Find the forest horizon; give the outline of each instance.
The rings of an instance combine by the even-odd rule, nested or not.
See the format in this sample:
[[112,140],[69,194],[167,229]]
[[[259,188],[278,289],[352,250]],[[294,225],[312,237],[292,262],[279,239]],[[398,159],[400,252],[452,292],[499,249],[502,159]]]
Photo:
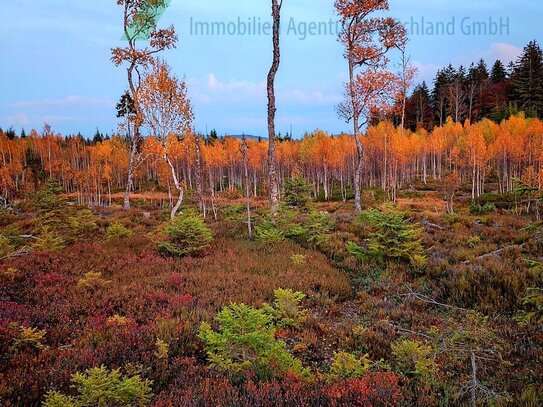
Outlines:
[[543,57],[539,26],[543,5],[532,0],[521,0],[516,8],[499,0],[413,3],[409,0],[329,0],[313,4],[306,0],[240,0],[234,3],[196,0],[101,0],[95,4],[50,0],[45,5],[23,0],[5,5],[9,17],[2,29],[3,59],[0,74],[4,80],[0,100],[0,406],[85,407],[537,407],[543,405]]

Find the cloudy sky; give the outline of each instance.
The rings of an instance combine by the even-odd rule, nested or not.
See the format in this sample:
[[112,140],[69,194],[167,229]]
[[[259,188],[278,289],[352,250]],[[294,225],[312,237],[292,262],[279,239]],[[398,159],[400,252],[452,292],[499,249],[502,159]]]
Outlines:
[[[2,0],[3,21],[0,27],[0,128],[41,129],[46,122],[55,130],[66,134],[80,132],[89,137],[99,128],[103,132],[113,133],[117,127],[114,105],[126,87],[125,71],[110,63],[110,48],[121,45],[121,10],[114,0]],[[171,5],[159,22],[160,26],[175,25],[180,38],[179,46],[163,55],[177,76],[187,80],[196,115],[195,127],[201,132],[215,128],[221,134],[242,133],[264,135],[266,126],[266,101],[265,80],[271,61],[271,38],[266,35],[265,23],[271,21],[269,0],[172,0]],[[514,3],[504,0],[390,0],[390,14],[404,22],[411,33],[409,51],[419,71],[418,81],[431,81],[437,69],[450,63],[466,65],[482,57],[491,65],[498,57],[506,63],[517,58],[523,46],[533,39],[541,40],[540,20],[543,15],[543,3],[539,0],[519,0]],[[342,50],[335,38],[333,0],[285,0],[283,14],[282,62],[277,78],[278,109],[277,128],[284,133],[293,128],[295,137],[319,127],[334,133],[351,128],[336,117],[335,107],[342,97],[342,85],[346,77],[346,64],[342,57]],[[224,23],[225,33],[210,32],[213,23]]]

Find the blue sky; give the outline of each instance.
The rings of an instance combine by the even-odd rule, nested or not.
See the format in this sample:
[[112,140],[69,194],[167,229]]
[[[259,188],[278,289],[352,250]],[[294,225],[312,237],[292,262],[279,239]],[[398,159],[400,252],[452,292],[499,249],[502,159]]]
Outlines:
[[[114,0],[3,0],[2,5],[2,23],[0,27],[0,128],[41,129],[46,121],[56,131],[64,134],[81,132],[88,137],[98,128],[103,132],[113,133],[117,128],[114,105],[126,87],[125,71],[110,62],[110,48],[121,44],[121,10]],[[265,80],[271,61],[271,38],[265,35],[195,35],[195,22],[222,22],[235,24],[236,31],[242,28],[237,21],[271,21],[269,0],[173,0],[160,21],[161,27],[174,23],[180,38],[178,48],[162,54],[177,76],[186,79],[196,115],[195,125],[198,131],[215,128],[221,134],[244,133],[266,135],[266,103]],[[517,58],[523,46],[533,39],[543,41],[540,21],[543,16],[543,3],[539,0],[519,0],[514,3],[504,0],[390,0],[390,14],[407,23],[415,31],[419,25],[419,32],[412,32],[409,51],[419,70],[418,81],[431,81],[437,69],[448,64],[468,64],[483,57],[490,64],[499,57],[506,63]],[[323,29],[325,23],[335,18],[332,0],[284,0],[283,18],[282,61],[276,82],[278,98],[277,127],[283,134],[293,128],[295,137],[319,127],[335,133],[351,128],[336,117],[335,107],[342,97],[342,83],[347,76],[341,48],[333,34]],[[303,28],[312,22],[321,23],[321,32],[303,39]],[[422,35],[421,30],[435,29],[438,22],[446,24],[450,34]],[[473,33],[473,22],[482,22],[475,29],[485,29],[489,32]],[[501,22],[506,26],[492,33],[492,24]]]

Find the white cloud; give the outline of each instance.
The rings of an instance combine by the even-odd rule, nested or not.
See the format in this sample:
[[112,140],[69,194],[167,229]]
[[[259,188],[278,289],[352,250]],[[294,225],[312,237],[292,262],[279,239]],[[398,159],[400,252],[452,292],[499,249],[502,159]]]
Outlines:
[[516,61],[519,56],[522,52],[522,49],[513,45],[505,43],[493,43],[489,49],[483,53],[483,58],[489,60],[494,60],[498,59],[502,61],[506,65],[512,61]]
[[413,64],[417,70],[417,74],[415,82],[420,82],[425,81],[430,86],[432,82],[438,69],[443,68],[438,65],[431,63],[424,64],[414,60]]
[[265,88],[266,90],[266,85],[264,81],[258,83],[246,81],[233,80],[229,82],[220,82],[214,74],[210,73],[207,78],[207,86],[210,90],[243,92],[243,93],[259,95],[264,94]]
[[304,105],[335,105],[342,101],[342,96],[338,94],[326,94],[320,91],[306,91],[298,89],[291,89],[283,92],[279,92],[278,98],[282,101],[286,102],[290,102],[297,103]]
[[4,121],[8,126],[26,126],[30,123],[30,119],[28,115],[23,113],[16,113],[5,118]]
[[[254,102],[256,101],[265,103],[266,91],[266,81],[256,82],[233,80],[226,82],[220,81],[215,74],[211,73],[207,77],[206,88],[203,92],[197,81],[193,81],[195,88],[194,96],[195,100],[208,104],[214,102]],[[307,90],[276,85],[276,90],[277,98],[280,103],[291,103],[305,106],[310,105],[314,106],[329,105],[334,105],[341,101],[341,95],[334,93],[327,93],[320,90]]]

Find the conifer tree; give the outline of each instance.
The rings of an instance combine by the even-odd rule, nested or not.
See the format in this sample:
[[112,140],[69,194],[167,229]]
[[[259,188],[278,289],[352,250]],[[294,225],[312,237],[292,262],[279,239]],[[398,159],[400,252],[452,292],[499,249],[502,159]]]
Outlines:
[[523,53],[515,64],[512,79],[514,98],[520,108],[525,110],[528,116],[539,116],[543,115],[543,52],[536,41],[531,41],[524,49]]

